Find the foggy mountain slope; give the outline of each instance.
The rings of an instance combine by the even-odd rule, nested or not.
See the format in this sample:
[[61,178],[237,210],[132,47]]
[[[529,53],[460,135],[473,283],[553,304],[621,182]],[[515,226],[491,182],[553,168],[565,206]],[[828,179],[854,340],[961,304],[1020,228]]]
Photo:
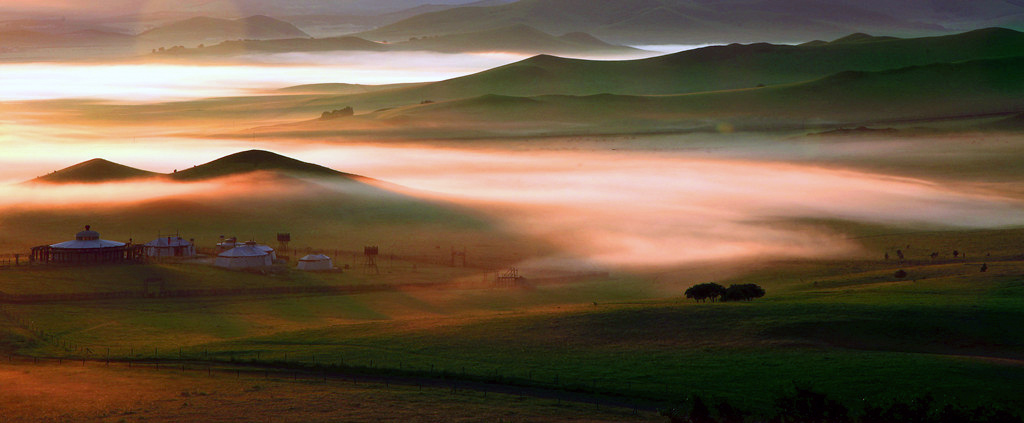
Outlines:
[[485,52],[499,52],[529,54],[627,54],[639,52],[637,49],[609,44],[585,33],[574,33],[563,36],[555,36],[524,25],[506,27],[471,33],[457,34],[435,37],[410,39],[406,41],[384,44],[350,36],[325,38],[298,38],[267,40],[234,40],[197,48],[176,49],[158,52],[157,57],[222,57],[245,54],[344,51],[430,51],[446,53]]
[[930,1],[899,2],[899,6],[888,7],[876,2],[869,4],[844,0],[763,0],[757,1],[615,0],[603,2],[596,8],[592,2],[580,0],[521,0],[511,4],[483,8],[463,7],[419,15],[360,35],[372,39],[398,39],[473,31],[522,23],[552,33],[583,31],[617,43],[668,43],[749,42],[753,41],[798,42],[818,38],[832,38],[853,32],[879,32],[895,34],[933,34],[946,31],[945,23],[971,22],[970,27],[1001,25],[1017,26],[1024,21],[1007,22],[1005,17],[1024,13],[1024,7],[999,0],[983,0],[966,7],[949,7],[950,2]]
[[636,52],[633,48],[610,44],[584,33],[574,33],[561,36],[555,36],[524,24],[518,24],[509,26],[469,33],[451,34],[433,37],[417,38],[393,44],[393,48],[407,50],[425,50],[443,52],[521,52],[531,54],[547,53],[547,54],[614,53],[618,54]]
[[812,81],[771,87],[677,95],[636,96],[607,94],[583,96],[556,95],[525,97],[491,95],[383,110],[338,121],[312,121],[257,129],[264,134],[336,133],[422,134],[426,137],[442,137],[446,134],[468,134],[500,136],[523,134],[570,134],[640,132],[672,130],[713,130],[723,122],[738,130],[769,131],[802,128],[808,125],[845,125],[892,121],[944,119],[1018,113],[1024,109],[1024,81],[1018,76],[1024,57],[1016,57],[916,66],[875,72],[845,71]]
[[266,16],[254,15],[247,18],[232,20],[204,17],[199,17],[173,23],[146,31],[138,35],[140,39],[155,43],[169,43],[173,45],[217,42],[238,39],[269,39],[308,38],[309,35],[289,23]]
[[227,57],[248,54],[259,54],[336,51],[372,51],[381,52],[390,49],[387,45],[366,40],[356,37],[333,37],[329,38],[296,38],[265,40],[231,40],[200,48],[173,49],[155,53],[160,58]]
[[[478,73],[437,82],[369,88],[356,90],[308,90],[301,87],[272,94],[133,105],[89,102],[69,106],[77,110],[76,121],[85,124],[140,126],[178,122],[197,128],[197,123],[217,121],[211,130],[226,134],[272,124],[313,119],[327,111],[352,106],[357,116],[379,109],[412,106],[426,101],[441,102],[487,95],[526,97],[549,95],[587,96],[600,94],[637,95],[665,95],[754,88],[762,84],[768,87],[808,81],[845,71],[879,71],[915,66],[1011,56],[1024,50],[1024,34],[1010,30],[994,28],[954,35],[913,39],[881,39],[870,42],[839,42],[796,46],[763,44],[716,46],[647,59],[624,61],[592,61],[543,55]],[[20,108],[26,110],[46,105],[42,103],[27,103]],[[317,125],[331,127],[331,122]]]

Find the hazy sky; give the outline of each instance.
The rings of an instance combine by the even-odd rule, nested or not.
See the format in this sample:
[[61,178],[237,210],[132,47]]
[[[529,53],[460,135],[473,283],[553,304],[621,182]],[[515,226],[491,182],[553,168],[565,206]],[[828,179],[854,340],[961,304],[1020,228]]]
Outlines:
[[40,1],[18,0],[0,0],[0,17],[5,14],[30,12],[48,14],[66,14],[75,13],[75,17],[83,14],[94,15],[126,15],[167,11],[191,12],[242,16],[258,13],[377,13],[401,10],[423,4],[454,4],[467,3],[473,0],[95,0],[56,0]]

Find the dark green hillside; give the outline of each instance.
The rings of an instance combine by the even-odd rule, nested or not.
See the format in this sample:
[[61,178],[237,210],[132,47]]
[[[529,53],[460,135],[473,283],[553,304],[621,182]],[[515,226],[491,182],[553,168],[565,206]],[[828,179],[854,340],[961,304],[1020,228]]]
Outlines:
[[845,71],[879,71],[921,65],[1013,56],[1024,52],[1024,33],[1000,28],[991,28],[954,35],[911,39],[876,39],[871,42],[844,42],[797,46],[765,44],[715,46],[646,59],[622,61],[603,61],[572,59],[543,55],[471,75],[419,86],[341,98],[330,98],[305,105],[320,104],[326,109],[338,103],[350,104],[359,109],[374,109],[414,104],[426,99],[440,101],[492,94],[514,96],[534,96],[551,94],[588,95],[605,93],[637,95],[679,94],[740,89],[803,82]]
[[257,171],[275,171],[295,176],[330,177],[355,177],[357,176],[341,172],[321,166],[297,160],[263,150],[249,150],[224,157],[213,161],[171,174],[172,178],[179,180],[197,180],[214,178]]
[[1024,78],[1019,77],[1024,61],[1023,57],[1017,57],[909,67],[893,70],[873,72],[846,71],[808,82],[750,89],[663,96],[638,96],[611,94],[580,96],[555,95],[526,97],[490,95],[383,110],[336,123],[307,123],[260,129],[261,133],[304,131],[341,131],[358,128],[370,120],[387,126],[382,130],[404,133],[417,132],[424,136],[443,136],[444,132],[468,128],[494,135],[589,133],[618,133],[629,131],[715,130],[727,123],[730,129],[771,131],[835,125],[865,124],[875,122],[922,121],[1018,113],[1024,109]]
[[956,35],[913,39],[876,39],[871,42],[838,42],[820,46],[796,46],[765,44],[735,45],[710,47],[647,59],[628,61],[590,61],[541,56],[465,77],[441,82],[428,88],[435,90],[469,91],[490,88],[488,93],[512,95],[567,94],[581,95],[602,93],[643,94],[674,94],[747,88],[760,84],[771,85],[804,81],[847,70],[876,71],[919,65],[1018,55],[1024,51],[1024,33],[1000,28],[990,28]]
[[108,182],[153,177],[159,174],[126,166],[97,158],[68,167],[34,179],[29,182],[56,183],[91,183]]

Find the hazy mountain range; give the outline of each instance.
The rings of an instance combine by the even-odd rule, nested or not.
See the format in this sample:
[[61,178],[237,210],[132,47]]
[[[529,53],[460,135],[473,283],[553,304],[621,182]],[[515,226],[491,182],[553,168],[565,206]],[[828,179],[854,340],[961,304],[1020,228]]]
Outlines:
[[817,38],[831,38],[854,32],[873,32],[891,34],[922,34],[943,32],[953,28],[974,28],[995,25],[1018,27],[1024,23],[1024,2],[1000,0],[955,1],[937,0],[916,0],[897,2],[874,0],[857,1],[847,0],[612,0],[595,3],[585,0],[521,0],[510,4],[490,7],[463,7],[420,15],[362,34],[370,38],[399,38],[460,32],[519,23],[526,24],[548,32],[585,31],[605,39],[620,43],[697,43],[769,41],[784,42],[804,41]]
[[[830,39],[857,32],[902,36],[934,35],[991,26],[1024,29],[1024,0],[910,0],[897,2],[874,0],[613,0],[598,2],[583,0],[384,0],[380,1],[360,0],[341,2],[322,0],[177,0],[147,1],[143,8],[135,2],[104,2],[93,5],[87,10],[74,10],[78,29],[106,30],[135,34],[176,21],[203,16],[234,19],[255,15],[273,16],[297,24],[298,30],[322,38],[360,32],[358,36],[376,41],[395,41],[483,31],[518,25],[526,25],[554,35],[583,31],[615,44],[683,44],[769,41],[790,43],[819,39]],[[53,5],[31,6],[11,0],[0,0],[0,16],[36,15],[52,17],[72,10]],[[228,30],[229,34],[219,40],[246,38],[244,31]],[[0,23],[0,28],[33,30],[29,28],[11,28],[10,22]],[[178,41],[183,45],[195,40]]]
[[555,54],[570,55],[579,54],[600,55],[629,54],[641,51],[633,48],[606,43],[588,34],[579,32],[556,36],[525,25],[516,25],[470,33],[452,34],[434,37],[413,38],[408,40],[390,43],[375,42],[352,36],[320,38],[300,38],[226,41],[219,44],[193,48],[179,48],[158,52],[160,58],[219,58],[249,54],[336,51],[430,51],[446,53],[483,52],[511,52],[527,54]]

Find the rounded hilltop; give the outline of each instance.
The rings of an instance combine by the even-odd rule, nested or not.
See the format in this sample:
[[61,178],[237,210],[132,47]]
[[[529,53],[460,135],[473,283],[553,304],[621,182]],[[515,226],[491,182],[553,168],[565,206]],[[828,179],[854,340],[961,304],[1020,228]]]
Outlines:
[[318,177],[354,177],[354,175],[341,172],[322,166],[298,160],[268,151],[255,149],[229,155],[204,164],[170,174],[171,178],[178,180],[197,180],[214,178],[257,171],[269,171]]
[[34,179],[29,182],[54,183],[96,183],[155,177],[159,174],[108,161],[100,158],[95,158],[48,174]]

